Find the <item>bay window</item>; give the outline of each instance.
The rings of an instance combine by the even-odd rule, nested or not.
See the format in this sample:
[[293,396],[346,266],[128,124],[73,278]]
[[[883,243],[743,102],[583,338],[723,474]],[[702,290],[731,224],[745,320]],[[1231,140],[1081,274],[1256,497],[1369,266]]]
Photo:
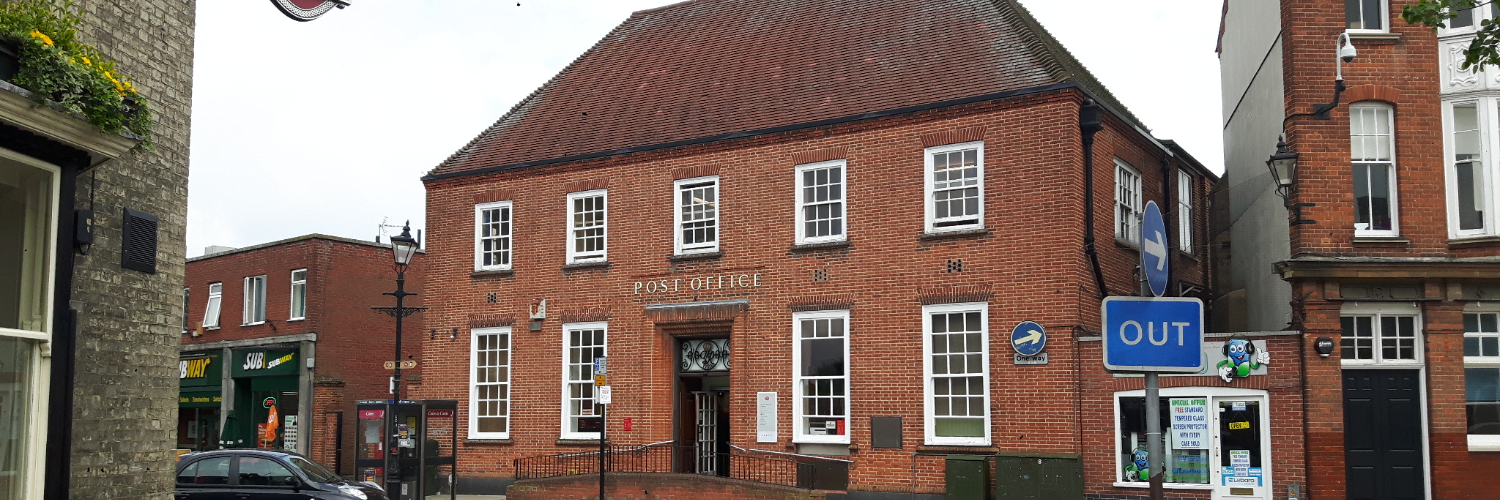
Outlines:
[[1492,130],[1500,124],[1497,113],[1497,98],[1483,97],[1475,100],[1445,103],[1444,114],[1447,139],[1445,146],[1449,235],[1453,238],[1480,237],[1498,234],[1494,212],[1497,177],[1494,172],[1497,152],[1492,143],[1496,138]]

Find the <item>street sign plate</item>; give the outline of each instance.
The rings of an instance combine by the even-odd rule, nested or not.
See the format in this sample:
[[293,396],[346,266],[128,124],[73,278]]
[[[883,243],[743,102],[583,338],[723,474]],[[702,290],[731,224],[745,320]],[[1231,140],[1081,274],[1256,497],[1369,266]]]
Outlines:
[[1105,368],[1112,371],[1135,372],[1169,372],[1196,373],[1204,370],[1206,361],[1202,352],[1203,334],[1203,305],[1201,300],[1194,298],[1170,297],[1140,297],[1112,296],[1104,299],[1101,309],[1104,327],[1103,346]]
[[595,357],[593,365],[593,375],[607,375],[607,357]]
[[595,378],[595,386],[602,386],[606,385],[606,375],[597,375],[593,378]]
[[1014,328],[1011,337],[1012,346],[1018,354],[1025,356],[1034,356],[1042,351],[1046,344],[1047,339],[1044,328],[1038,323],[1031,321],[1023,321]]
[[598,390],[598,395],[597,404],[612,404],[612,386],[600,386]]
[[1170,256],[1170,246],[1166,233],[1164,221],[1160,210],[1154,201],[1149,201],[1145,207],[1142,227],[1141,244],[1141,263],[1149,288],[1154,296],[1160,297],[1165,293],[1167,285]]

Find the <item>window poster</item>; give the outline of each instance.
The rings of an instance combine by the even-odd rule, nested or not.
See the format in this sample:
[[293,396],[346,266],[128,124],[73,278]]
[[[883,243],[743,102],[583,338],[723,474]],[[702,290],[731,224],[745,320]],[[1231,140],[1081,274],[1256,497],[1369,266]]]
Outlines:
[[1173,483],[1208,483],[1208,473],[1207,452],[1210,440],[1208,404],[1206,397],[1189,397],[1187,398],[1170,398],[1168,411],[1170,462],[1169,474]]

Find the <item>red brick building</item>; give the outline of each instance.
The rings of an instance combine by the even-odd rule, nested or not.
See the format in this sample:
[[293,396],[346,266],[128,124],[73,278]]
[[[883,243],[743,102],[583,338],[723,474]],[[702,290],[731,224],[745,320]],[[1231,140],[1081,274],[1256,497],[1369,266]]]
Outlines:
[[[1068,480],[1095,496],[1145,495],[1122,471],[1133,448],[1145,446],[1138,378],[1107,374],[1099,356],[1101,297],[1139,294],[1140,214],[1148,200],[1160,204],[1169,223],[1170,295],[1210,296],[1207,194],[1217,179],[1171,141],[1157,140],[1014,1],[877,2],[697,0],[639,12],[424,178],[428,194],[429,276],[444,285],[429,290],[425,329],[461,334],[426,341],[420,397],[460,399],[459,492],[497,492],[518,475],[513,459],[593,450],[603,425],[617,446],[672,442],[675,471],[743,477],[735,457],[807,455],[852,462],[846,487],[850,498],[932,498],[947,493],[947,457],[1002,454],[1071,459],[1083,467]],[[1227,385],[1214,376],[1166,377],[1164,393],[1205,414],[1211,396],[1257,411],[1255,468],[1294,478],[1301,458],[1270,453],[1266,424],[1278,435],[1297,436],[1299,399],[1267,401],[1291,372],[1256,373]],[[1045,364],[1018,363],[1010,331],[1025,320],[1046,329]],[[613,402],[601,424],[589,363],[606,354]],[[1181,474],[1202,476],[1198,496],[1209,496],[1208,449],[1183,453]],[[1290,340],[1256,339],[1260,349],[1290,353]]]
[[[1500,392],[1500,335],[1496,329],[1500,280],[1500,236],[1494,210],[1497,193],[1495,68],[1462,69],[1459,63],[1477,24],[1497,17],[1492,7],[1461,13],[1449,28],[1436,31],[1405,23],[1399,13],[1410,1],[1283,0],[1278,2],[1226,1],[1220,47],[1233,257],[1232,278],[1222,286],[1221,308],[1243,311],[1236,329],[1289,331],[1300,336],[1296,356],[1307,372],[1301,381],[1284,389],[1301,393],[1304,403],[1305,494],[1313,498],[1386,499],[1390,498],[1485,499],[1500,496]],[[1279,190],[1265,163],[1276,150],[1279,135],[1296,158],[1296,171]]]
[[[389,371],[382,366],[394,357],[394,320],[370,307],[393,305],[393,299],[381,293],[395,290],[392,250],[385,244],[314,234],[243,248],[210,247],[210,253],[187,261],[181,356],[178,447],[192,450],[255,447],[295,450],[348,474],[353,468],[356,421],[355,402],[361,399],[389,399]],[[433,334],[421,329],[420,313],[405,321],[404,359],[421,359],[420,341]],[[422,292],[425,256],[419,253],[406,272],[407,291]],[[421,366],[402,373],[408,384],[403,393],[421,382]],[[338,428],[344,429],[343,450],[338,450]],[[274,429],[264,429],[276,414]]]

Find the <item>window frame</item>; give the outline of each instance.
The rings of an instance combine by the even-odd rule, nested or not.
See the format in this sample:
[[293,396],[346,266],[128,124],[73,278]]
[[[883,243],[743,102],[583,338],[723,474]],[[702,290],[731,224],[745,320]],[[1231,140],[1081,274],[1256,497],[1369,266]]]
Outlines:
[[[924,148],[923,168],[924,208],[924,229],[927,234],[981,229],[985,228],[985,200],[986,196],[985,181],[985,155],[984,140],[929,147]],[[976,214],[956,217],[952,216],[939,220],[936,215],[934,155],[966,150],[976,149],[977,180],[978,200]],[[973,223],[944,226],[937,225],[950,221],[967,219],[974,218]]]
[[[515,213],[512,200],[478,203],[474,207],[474,271],[497,271],[513,269],[515,254],[514,248],[515,242],[515,226],[514,221]],[[508,230],[504,235],[487,238],[482,235],[483,215],[486,210],[501,210],[507,216],[499,223]],[[506,255],[505,264],[484,265],[484,254],[483,245],[486,240],[506,240],[505,250],[496,252]]]
[[[1352,28],[1348,28],[1348,4],[1346,0],[1345,7],[1345,21],[1346,27],[1344,31],[1351,34],[1374,33],[1386,33],[1390,32],[1391,26],[1391,20],[1390,9],[1388,0],[1378,0],[1380,7],[1379,15],[1382,22],[1382,28],[1378,29],[1361,28],[1357,29]],[[1361,23],[1365,25],[1367,18],[1364,11],[1361,5]]]
[[[512,420],[512,397],[511,387],[513,376],[513,327],[504,327],[471,328],[468,416],[468,439],[509,439]],[[500,415],[481,415],[477,409],[480,403],[478,387],[482,384],[478,381],[478,371],[481,367],[478,357],[480,337],[487,335],[502,335],[506,338],[503,347],[495,350],[505,352],[506,362],[502,365],[494,365],[494,367],[505,367],[506,374],[504,382],[490,382],[482,385],[499,385],[505,387],[505,397],[495,400],[504,403],[506,409],[503,413],[505,420],[505,430],[501,432],[485,432],[479,431],[478,421],[480,417],[494,417]]]
[[[609,327],[606,321],[587,322],[568,323],[562,324],[562,353],[560,357],[562,368],[561,376],[560,433],[560,439],[571,440],[596,440],[600,439],[601,432],[570,432],[569,421],[573,416],[570,412],[569,385],[578,382],[569,378],[569,355],[571,350],[576,347],[571,344],[570,333],[579,330],[604,330],[604,341],[600,346],[604,351],[604,357],[608,356]],[[592,371],[587,380],[592,384]],[[597,400],[598,391],[594,388],[594,396]],[[591,366],[593,361],[591,359],[586,363]]]
[[[719,252],[723,236],[722,213],[723,193],[719,175],[710,175],[691,178],[674,180],[672,201],[674,222],[673,232],[674,246],[674,255],[687,255]],[[683,237],[684,225],[690,222],[684,219],[683,210],[684,206],[680,204],[680,198],[685,187],[691,188],[704,183],[712,183],[714,191],[715,200],[709,203],[714,209],[713,213],[714,241],[710,244],[697,243],[690,247],[685,244]]]
[[[1400,235],[1400,212],[1397,156],[1395,126],[1395,110],[1393,106],[1381,102],[1363,101],[1350,104],[1350,129],[1349,133],[1351,144],[1350,164],[1351,182],[1354,177],[1354,168],[1360,165],[1371,165],[1381,163],[1387,164],[1387,179],[1390,219],[1390,230],[1374,229],[1361,229],[1353,227],[1354,237],[1396,237]],[[1384,112],[1388,131],[1389,161],[1362,161],[1354,159],[1353,144],[1357,110],[1372,109]],[[1354,220],[1358,220],[1359,202],[1351,184],[1351,195]],[[1374,208],[1372,204],[1370,225],[1374,224]],[[1374,134],[1361,134],[1367,137],[1377,136]]]
[[[814,311],[794,312],[792,316],[792,409],[793,443],[813,443],[850,444],[851,422],[852,415],[850,377],[850,310],[822,310]],[[840,319],[843,323],[843,351],[844,374],[838,377],[805,375],[801,373],[802,365],[801,361],[803,339],[800,335],[799,326],[801,321],[811,319]],[[802,422],[807,416],[804,412],[804,380],[823,379],[833,379],[841,378],[843,382],[844,413],[841,418],[844,422],[845,433],[841,435],[817,435],[804,432],[805,428]]]
[[1178,249],[1185,254],[1194,255],[1195,233],[1195,226],[1193,222],[1194,195],[1195,191],[1196,177],[1184,170],[1178,170],[1177,198],[1178,222],[1179,227],[1177,238],[1179,243]]
[[[571,193],[567,194],[567,204],[566,211],[567,215],[566,260],[568,264],[608,261],[608,215],[609,202],[607,189],[591,190]],[[601,225],[603,230],[601,250],[594,253],[581,253],[576,250],[576,244],[578,240],[576,232],[581,230],[574,225],[577,212],[575,208],[575,201],[584,198],[591,198],[596,197],[601,198],[603,204]]]
[[[1466,420],[1467,450],[1471,452],[1500,452],[1500,434],[1493,435],[1479,434],[1467,434],[1467,417]],[[1470,369],[1487,369],[1500,370],[1500,356],[1465,356],[1463,358],[1463,367],[1466,371]],[[1477,302],[1468,304],[1464,308],[1464,314],[1496,314],[1500,317],[1500,303],[1488,302]],[[1473,337],[1490,338],[1500,337],[1500,333],[1490,332],[1483,333],[1477,332],[1468,332],[1466,327],[1463,335],[1465,339]],[[1467,376],[1465,382],[1467,388]]]
[[[250,326],[264,324],[266,320],[266,275],[244,277],[244,282],[242,302],[242,321],[241,326]],[[252,283],[258,284],[252,291]]]
[[[1416,303],[1350,302],[1341,307],[1340,314],[1340,322],[1346,317],[1371,317],[1372,333],[1371,339],[1372,359],[1353,359],[1342,356],[1344,334],[1341,325],[1340,342],[1335,348],[1340,352],[1341,366],[1348,368],[1377,367],[1422,367],[1425,363],[1425,335],[1422,311]],[[1385,359],[1383,354],[1383,341],[1386,337],[1380,319],[1386,317],[1413,317],[1413,359]],[[1391,338],[1400,339],[1399,335]]]
[[[1447,218],[1450,238],[1457,239],[1488,236],[1497,234],[1495,208],[1497,204],[1496,196],[1500,191],[1496,186],[1497,179],[1496,170],[1496,153],[1500,151],[1493,143],[1500,135],[1493,132],[1491,127],[1500,126],[1497,115],[1497,101],[1495,97],[1484,96],[1465,99],[1445,100],[1442,107],[1444,132],[1444,162]],[[1482,178],[1476,187],[1480,190],[1475,200],[1481,212],[1480,220],[1482,227],[1478,229],[1462,229],[1459,202],[1457,147],[1455,135],[1457,131],[1455,107],[1474,104],[1477,117],[1480,172]]]
[[[1115,225],[1114,232],[1116,241],[1134,248],[1139,248],[1143,222],[1144,196],[1142,191],[1143,181],[1141,172],[1119,157],[1114,158],[1115,166]],[[1134,197],[1133,201],[1122,199],[1122,194],[1127,191]],[[1121,182],[1129,182],[1128,186]],[[1131,178],[1125,178],[1127,174]]]
[[[221,328],[222,300],[222,282],[213,282],[209,284],[209,289],[204,318],[200,323],[206,330],[216,330]],[[208,322],[212,318],[212,325]]]
[[[289,316],[288,321],[300,321],[306,319],[307,307],[307,267],[290,271],[290,277],[289,300]],[[302,274],[300,281],[297,277],[298,273]],[[301,292],[299,298],[299,286]]]
[[[832,160],[798,165],[794,168],[795,198],[794,212],[795,228],[795,243],[800,244],[811,244],[847,241],[849,228],[848,177],[847,159]],[[805,172],[838,168],[841,176],[839,183],[840,196],[836,201],[832,200],[810,202],[805,199]],[[831,204],[839,204],[841,212],[837,219],[841,221],[842,228],[836,235],[807,237],[805,209],[809,206]]]
[[[1161,387],[1159,394],[1163,404],[1162,413],[1167,414],[1168,399],[1204,397],[1212,410],[1218,400],[1233,399],[1258,400],[1261,407],[1259,426],[1264,429],[1272,429],[1272,410],[1275,403],[1269,391],[1262,389],[1245,389],[1233,387],[1185,386],[1181,387]],[[1145,389],[1114,391],[1112,399],[1114,437],[1123,434],[1121,419],[1121,398],[1145,398]],[[1119,480],[1125,464],[1121,462],[1118,450],[1112,450],[1114,469],[1112,487],[1149,489],[1149,482],[1128,482]],[[1213,464],[1209,465],[1209,483],[1163,483],[1163,488],[1175,490],[1212,490],[1217,487],[1213,484]],[[1273,454],[1272,432],[1264,432],[1261,437],[1261,445],[1264,455],[1263,460],[1269,459]],[[1263,479],[1266,485],[1273,485],[1273,465],[1263,465]],[[1218,419],[1216,411],[1212,416],[1211,430],[1217,429]],[[1164,427],[1162,431],[1165,439],[1170,429]],[[1210,461],[1213,456],[1212,444],[1208,451]]]
[[[986,302],[957,303],[924,305],[922,311],[923,350],[922,355],[924,387],[923,401],[924,433],[924,445],[975,446],[990,446],[993,433],[993,403],[991,397],[993,391],[990,364],[991,353],[989,347],[990,326],[988,312],[990,305]],[[976,312],[980,313],[983,330],[980,335],[982,352],[980,357],[982,366],[979,374],[984,380],[983,402],[986,409],[983,419],[984,432],[982,437],[965,437],[937,436],[934,393],[932,357],[932,334],[931,315],[958,312]]]

